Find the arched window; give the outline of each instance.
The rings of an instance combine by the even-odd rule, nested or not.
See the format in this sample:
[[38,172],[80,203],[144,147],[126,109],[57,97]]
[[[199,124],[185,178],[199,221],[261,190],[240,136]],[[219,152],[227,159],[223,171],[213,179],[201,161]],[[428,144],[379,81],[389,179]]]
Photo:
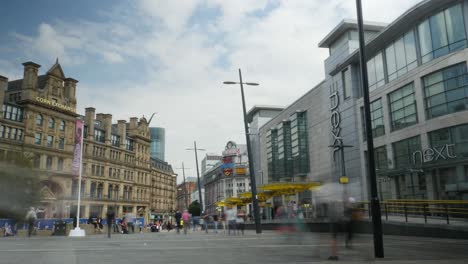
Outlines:
[[123,188],[123,199],[126,200],[128,199],[128,190],[126,186]]
[[40,114],[38,114],[36,118],[36,125],[38,126],[42,126],[43,124],[43,116]]
[[90,191],[90,197],[92,197],[92,198],[96,196],[96,183],[92,182],[91,184]]
[[114,191],[114,199],[119,199],[119,186],[115,186]]
[[97,188],[97,196],[98,198],[102,198],[103,190],[103,185],[104,184],[100,183]]
[[110,184],[108,186],[108,199],[112,199],[113,194],[114,190],[113,191],[113,186],[114,185]]
[[55,126],[55,122],[54,118],[50,117],[48,123],[48,128],[54,128]]
[[61,130],[59,131],[65,131],[65,127],[66,125],[65,121],[62,120],[60,123],[59,129]]

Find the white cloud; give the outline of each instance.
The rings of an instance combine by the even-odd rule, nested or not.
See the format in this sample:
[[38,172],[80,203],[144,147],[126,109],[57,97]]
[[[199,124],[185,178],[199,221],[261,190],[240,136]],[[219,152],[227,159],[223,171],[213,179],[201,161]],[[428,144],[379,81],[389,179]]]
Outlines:
[[[113,113],[114,120],[158,112],[153,122],[154,126],[166,127],[166,154],[169,161],[177,168],[182,161],[194,169],[193,154],[183,150],[197,140],[200,146],[212,152],[219,152],[227,140],[244,141],[239,90],[238,86],[222,86],[222,80],[238,80],[237,68],[242,68],[245,80],[259,82],[261,86],[245,88],[248,108],[256,104],[288,105],[311,88],[324,79],[323,63],[329,51],[317,47],[318,42],[342,19],[355,17],[354,1],[347,0],[311,1],[279,1],[257,0],[233,1],[216,0],[178,1],[163,0],[159,1],[141,0],[124,11],[117,10],[115,15],[109,14],[109,21],[104,23],[92,21],[72,21],[41,24],[35,36],[16,35],[19,41],[33,47],[29,50],[42,53],[46,57],[62,57],[68,64],[85,63],[94,71],[100,71],[91,64],[101,62],[125,64],[130,57],[144,66],[145,71],[138,80],[119,79],[99,87],[75,76],[79,80],[78,95],[80,108],[93,105],[98,111]],[[363,2],[365,20],[390,22],[418,1],[414,0],[398,0],[392,1],[375,0]],[[204,7],[214,8],[220,11],[219,15],[194,25],[188,23],[193,20],[196,10]],[[271,3],[275,6],[272,10],[265,10]],[[254,16],[256,12],[261,12],[263,16]]]

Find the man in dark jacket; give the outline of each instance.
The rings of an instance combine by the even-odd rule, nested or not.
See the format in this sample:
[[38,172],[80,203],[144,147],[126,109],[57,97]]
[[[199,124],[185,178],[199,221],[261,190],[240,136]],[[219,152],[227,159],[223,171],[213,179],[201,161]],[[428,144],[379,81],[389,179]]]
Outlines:
[[175,214],[175,218],[176,224],[177,234],[180,234],[180,222],[182,217],[182,213],[181,215],[180,211],[177,211]]
[[111,238],[111,230],[113,222],[115,218],[115,214],[112,208],[110,208],[107,212],[107,217],[106,221],[107,219],[108,238]]

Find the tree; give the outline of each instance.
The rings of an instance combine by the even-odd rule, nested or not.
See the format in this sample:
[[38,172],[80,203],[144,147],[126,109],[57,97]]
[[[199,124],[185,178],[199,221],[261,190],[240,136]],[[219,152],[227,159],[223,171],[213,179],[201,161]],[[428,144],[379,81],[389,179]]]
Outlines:
[[39,179],[37,173],[33,170],[32,165],[33,157],[23,153],[13,153],[5,160],[0,160],[0,218],[9,218],[21,222],[24,218],[29,208],[29,207],[38,205],[41,199]]
[[193,216],[199,216],[201,215],[201,211],[200,204],[198,201],[199,200],[196,200],[194,201],[190,204],[188,209],[189,213]]

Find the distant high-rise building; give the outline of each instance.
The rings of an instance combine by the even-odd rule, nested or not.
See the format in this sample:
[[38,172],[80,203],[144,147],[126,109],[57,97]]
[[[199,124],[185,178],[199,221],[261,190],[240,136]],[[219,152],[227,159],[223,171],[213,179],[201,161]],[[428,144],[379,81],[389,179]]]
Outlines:
[[152,158],[156,158],[164,161],[165,159],[165,128],[157,127],[150,127],[150,134],[151,140],[150,151],[150,155]]

